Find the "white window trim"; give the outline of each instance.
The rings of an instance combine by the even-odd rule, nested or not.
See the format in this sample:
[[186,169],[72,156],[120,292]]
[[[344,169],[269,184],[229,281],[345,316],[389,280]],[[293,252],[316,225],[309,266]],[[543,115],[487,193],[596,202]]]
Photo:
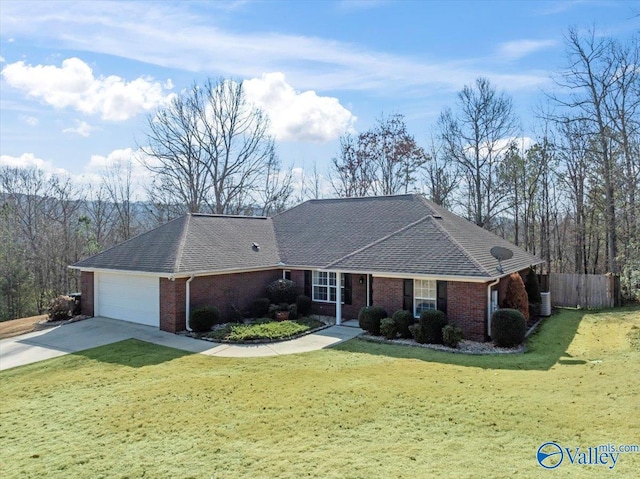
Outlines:
[[[418,302],[433,302],[433,309],[437,309],[437,281],[430,279],[414,278],[413,291],[413,313],[416,318],[421,315],[417,312],[417,306]],[[427,290],[433,290],[433,297],[429,297],[417,296],[418,287],[417,286],[418,282],[426,282],[433,283],[433,287],[428,286]]]
[[[336,272],[334,272],[323,270],[312,270],[312,283],[311,288],[313,302],[328,303],[336,304],[336,300],[331,300],[331,290],[336,290]],[[327,299],[320,299],[316,297],[316,287],[327,289]],[[345,304],[344,301],[345,283],[344,279],[345,273],[341,273],[341,304]],[[327,273],[327,284],[322,284],[317,281],[321,273]],[[332,285],[331,278],[332,274],[334,279]],[[334,294],[337,299],[337,292]]]

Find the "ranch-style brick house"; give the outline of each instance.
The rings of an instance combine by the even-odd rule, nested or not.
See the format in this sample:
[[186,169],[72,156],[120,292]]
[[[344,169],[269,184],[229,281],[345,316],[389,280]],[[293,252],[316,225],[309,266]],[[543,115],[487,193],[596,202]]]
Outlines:
[[[264,296],[268,283],[283,277],[294,281],[301,293],[313,298],[313,313],[334,316],[337,324],[356,317],[363,306],[372,305],[383,306],[389,314],[400,309],[411,310],[417,317],[423,309],[436,308],[445,311],[450,321],[459,325],[467,339],[484,340],[490,337],[490,316],[497,305],[501,279],[541,263],[540,259],[416,194],[394,196],[309,200],[273,217],[254,217],[196,214],[185,215],[70,266],[81,271],[82,313],[152,325],[173,333],[188,329],[189,310],[198,306],[215,305],[225,315],[247,310],[255,299]],[[513,258],[502,261],[501,268],[489,251],[495,245],[513,250]]]

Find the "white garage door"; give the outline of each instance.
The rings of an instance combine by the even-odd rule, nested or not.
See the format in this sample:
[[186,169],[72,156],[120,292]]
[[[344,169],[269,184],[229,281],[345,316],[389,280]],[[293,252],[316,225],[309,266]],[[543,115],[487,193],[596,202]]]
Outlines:
[[96,315],[159,327],[159,277],[145,276],[131,274],[95,273]]

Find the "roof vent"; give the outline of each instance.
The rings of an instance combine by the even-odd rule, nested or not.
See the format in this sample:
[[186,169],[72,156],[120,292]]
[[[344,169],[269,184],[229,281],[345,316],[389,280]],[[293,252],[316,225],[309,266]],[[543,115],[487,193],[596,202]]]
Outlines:
[[252,244],[252,249],[255,251],[259,251],[260,249],[260,247],[258,243],[254,242]]
[[442,217],[442,216],[438,214],[434,214],[433,217],[435,219],[440,219],[441,221]]

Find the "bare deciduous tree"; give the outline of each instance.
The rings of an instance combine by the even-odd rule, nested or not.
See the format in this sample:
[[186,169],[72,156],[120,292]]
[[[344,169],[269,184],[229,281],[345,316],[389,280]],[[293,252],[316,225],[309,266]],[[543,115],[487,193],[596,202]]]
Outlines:
[[492,220],[505,208],[504,200],[505,196],[497,178],[499,163],[517,129],[511,98],[504,93],[498,93],[486,78],[478,78],[472,86],[466,85],[458,95],[457,108],[455,112],[448,108],[441,113],[439,120],[440,135],[443,143],[443,151],[446,161],[451,161],[460,165],[466,180],[467,209],[473,221],[478,225],[490,229]]
[[269,122],[264,112],[248,102],[241,82],[221,79],[215,82],[209,79],[202,86],[194,85],[186,92],[174,98],[170,104],[161,108],[154,114],[148,117],[146,145],[139,147],[148,156],[145,165],[155,176],[153,188],[154,197],[163,197],[167,205],[184,206],[188,212],[212,211],[216,213],[237,213],[256,201],[254,192],[264,185],[259,184],[274,155],[274,142],[268,132]]
[[341,138],[341,148],[339,157],[333,159],[332,169],[334,174],[332,181],[334,190],[338,196],[346,196],[389,195],[408,192],[415,184],[419,173],[428,159],[423,149],[418,146],[413,136],[408,133],[403,114],[395,114],[385,118],[381,118],[372,129],[359,134],[355,139],[350,133]]

